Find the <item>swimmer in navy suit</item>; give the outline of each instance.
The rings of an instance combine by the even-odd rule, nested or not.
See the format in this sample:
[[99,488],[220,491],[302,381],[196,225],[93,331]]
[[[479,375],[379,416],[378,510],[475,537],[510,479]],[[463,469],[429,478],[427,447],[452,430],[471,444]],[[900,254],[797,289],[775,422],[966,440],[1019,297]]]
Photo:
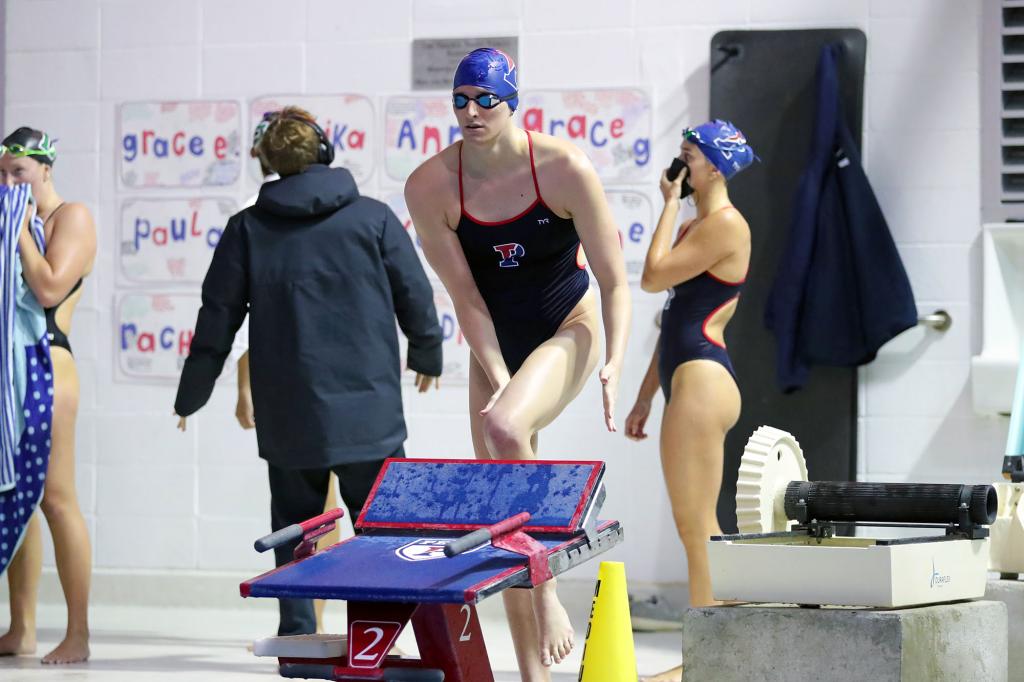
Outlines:
[[[452,297],[458,320],[471,348],[469,400],[472,441],[477,458],[536,459],[538,431],[552,423],[581,390],[600,360],[599,314],[605,325],[605,353],[599,377],[602,384],[605,428],[614,432],[614,405],[630,320],[630,296],[617,229],[597,175],[584,153],[570,143],[539,133],[530,133],[514,125],[512,115],[518,103],[517,73],[511,57],[488,47],[468,54],[458,66],[453,83],[453,105],[463,138],[427,161],[410,176],[405,189],[407,204],[427,258]],[[523,680],[549,680],[548,666],[561,661],[573,649],[574,633],[551,580],[531,590],[508,590],[503,594]],[[589,288],[588,260],[601,292],[601,307]]]
[[[660,339],[634,405],[626,421],[625,436],[638,441],[648,437],[644,430],[659,383],[666,401],[662,422],[660,444],[662,466],[677,530],[686,551],[691,607],[714,605],[706,548],[709,536],[722,534],[715,513],[722,479],[725,437],[740,416],[740,394],[724,340],[724,330],[737,308],[750,261],[750,233],[748,223],[729,200],[726,182],[756,158],[741,132],[725,121],[716,120],[685,131],[679,160],[686,171],[671,180],[664,173],[659,186],[666,201],[646,257],[641,286],[647,292],[669,291],[662,317]],[[682,225],[674,244],[671,237],[679,212],[680,196],[693,194],[697,209],[696,218]],[[665,682],[681,680],[681,666],[644,681]]]

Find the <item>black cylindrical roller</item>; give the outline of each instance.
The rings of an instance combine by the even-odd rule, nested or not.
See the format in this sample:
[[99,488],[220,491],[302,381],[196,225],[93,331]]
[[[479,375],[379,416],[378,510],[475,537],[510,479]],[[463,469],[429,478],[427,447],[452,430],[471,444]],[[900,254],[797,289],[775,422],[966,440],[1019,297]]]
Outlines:
[[[789,482],[785,496],[785,510],[787,517],[805,523],[813,519],[841,522],[874,522],[947,524],[959,522],[959,510],[962,502],[968,504],[968,518],[973,523],[986,525],[994,522],[997,509],[997,497],[992,485],[838,482]],[[801,509],[801,499],[807,510]]]

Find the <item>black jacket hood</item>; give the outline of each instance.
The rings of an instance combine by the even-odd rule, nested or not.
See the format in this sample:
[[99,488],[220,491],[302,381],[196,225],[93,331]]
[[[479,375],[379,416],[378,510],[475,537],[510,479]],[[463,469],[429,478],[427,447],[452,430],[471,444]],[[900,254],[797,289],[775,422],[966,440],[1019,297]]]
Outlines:
[[279,216],[296,217],[308,217],[332,213],[356,200],[359,196],[358,188],[350,172],[343,168],[330,168],[321,164],[315,164],[308,167],[305,171],[269,182],[261,186],[256,204],[258,208]]

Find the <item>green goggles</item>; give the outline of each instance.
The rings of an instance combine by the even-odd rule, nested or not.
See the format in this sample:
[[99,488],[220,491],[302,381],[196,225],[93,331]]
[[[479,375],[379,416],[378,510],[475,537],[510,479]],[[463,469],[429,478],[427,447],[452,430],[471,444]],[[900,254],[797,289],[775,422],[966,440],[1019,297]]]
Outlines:
[[38,148],[29,148],[19,144],[12,144],[8,145],[0,145],[0,157],[9,153],[14,158],[22,158],[30,156],[43,156],[52,161],[56,155],[56,151],[52,147]]

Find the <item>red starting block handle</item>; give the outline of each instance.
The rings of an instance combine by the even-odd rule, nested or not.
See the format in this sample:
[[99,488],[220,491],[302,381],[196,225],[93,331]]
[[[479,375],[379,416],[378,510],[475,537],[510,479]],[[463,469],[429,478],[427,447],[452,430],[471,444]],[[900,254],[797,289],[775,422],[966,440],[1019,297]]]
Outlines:
[[473,549],[491,541],[496,538],[512,533],[523,527],[530,520],[531,516],[528,512],[522,512],[497,523],[471,532],[445,545],[444,550],[445,555],[450,558]]
[[303,538],[308,534],[312,534],[308,539],[319,537],[329,532],[334,528],[336,520],[342,517],[344,513],[342,509],[337,508],[300,523],[290,525],[260,538],[255,541],[254,546],[258,552],[263,552]]

